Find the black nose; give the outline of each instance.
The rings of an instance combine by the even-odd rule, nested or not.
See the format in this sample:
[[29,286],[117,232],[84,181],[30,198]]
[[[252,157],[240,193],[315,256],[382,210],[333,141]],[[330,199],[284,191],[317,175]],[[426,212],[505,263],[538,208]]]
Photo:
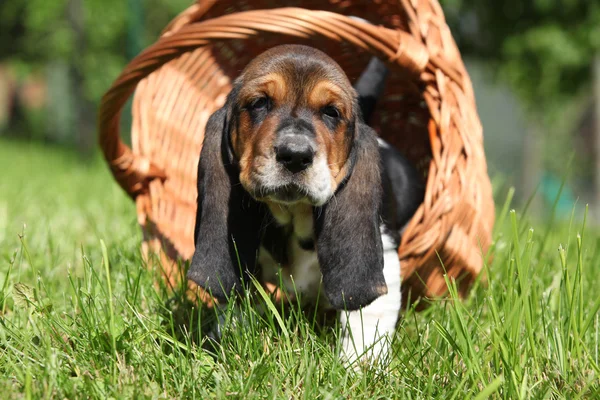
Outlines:
[[303,138],[290,138],[275,147],[276,160],[290,171],[296,173],[304,170],[312,164],[314,157],[314,151],[310,142]]

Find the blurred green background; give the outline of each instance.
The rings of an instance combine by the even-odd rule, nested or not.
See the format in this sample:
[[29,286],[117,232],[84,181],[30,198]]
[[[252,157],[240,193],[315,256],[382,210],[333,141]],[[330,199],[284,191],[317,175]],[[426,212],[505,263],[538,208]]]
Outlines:
[[[593,216],[600,221],[600,125],[597,117],[600,113],[600,0],[441,0],[448,22],[465,59],[475,87],[479,111],[483,124],[490,171],[497,188],[516,185],[521,202],[526,203],[534,192],[532,211],[542,216],[551,209],[563,182],[567,182],[558,203],[558,214],[570,216],[574,202],[582,211],[584,203],[590,203]],[[173,17],[191,4],[191,0],[1,0],[0,5],[0,146],[7,140],[23,140],[50,143],[68,148],[80,155],[84,164],[97,154],[95,120],[99,99],[129,60],[157,38],[160,32]],[[124,123],[129,122],[125,112]]]

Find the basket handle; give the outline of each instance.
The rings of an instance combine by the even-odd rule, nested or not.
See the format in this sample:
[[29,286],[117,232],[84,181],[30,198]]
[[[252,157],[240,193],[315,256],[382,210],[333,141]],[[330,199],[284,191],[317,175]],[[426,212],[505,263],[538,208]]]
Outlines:
[[413,80],[432,65],[427,48],[408,33],[362,22],[346,16],[330,12],[310,10],[299,8],[278,8],[280,9],[246,11],[181,26],[167,35],[163,35],[156,43],[146,49],[129,63],[101,100],[99,112],[99,144],[115,178],[122,188],[134,198],[139,194],[147,191],[149,183],[155,179],[166,179],[165,173],[150,161],[134,153],[120,139],[119,124],[122,108],[135,89],[138,82],[166,63],[186,52],[191,51],[203,46],[209,46],[214,40],[245,39],[265,33],[279,34],[304,38],[316,35],[339,41],[347,41],[358,47],[368,51],[391,64],[401,65],[409,80]]

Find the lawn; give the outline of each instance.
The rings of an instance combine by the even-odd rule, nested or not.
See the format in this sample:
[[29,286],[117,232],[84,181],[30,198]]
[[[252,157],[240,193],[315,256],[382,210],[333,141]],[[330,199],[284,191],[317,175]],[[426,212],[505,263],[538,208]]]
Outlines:
[[465,300],[434,301],[424,312],[406,311],[398,328],[392,364],[386,369],[346,369],[335,357],[335,331],[315,329],[312,319],[293,311],[280,316],[275,306],[261,317],[245,302],[246,324],[227,328],[220,349],[204,349],[198,328],[209,317],[185,302],[182,295],[154,285],[157,272],[144,267],[139,248],[140,236],[133,204],[116,185],[99,157],[85,163],[67,150],[0,140],[0,393],[2,398],[299,398],[312,399],[362,398],[459,399],[600,398],[599,374],[600,306],[600,235],[585,226],[584,218],[533,225],[520,209],[512,213],[501,194],[494,243],[494,259],[487,276]]

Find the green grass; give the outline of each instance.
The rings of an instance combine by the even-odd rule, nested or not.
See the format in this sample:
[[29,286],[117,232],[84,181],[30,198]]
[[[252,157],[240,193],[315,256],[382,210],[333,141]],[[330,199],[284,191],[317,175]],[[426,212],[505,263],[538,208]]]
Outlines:
[[525,216],[500,209],[494,244],[495,257],[484,283],[475,287],[469,299],[437,301],[424,312],[406,311],[400,324],[394,348],[395,356],[387,371],[372,369],[348,370],[335,358],[335,332],[314,329],[312,320],[294,311],[280,317],[275,306],[261,316],[244,300],[245,325],[228,327],[221,347],[211,351],[203,349],[200,328],[209,316],[188,305],[180,294],[170,295],[153,283],[158,273],[145,268],[139,249],[140,236],[133,205],[114,182],[100,159],[84,164],[68,152],[31,145],[0,141],[0,392],[2,398],[290,398],[322,399],[359,398],[459,399],[600,398],[599,372],[600,236],[577,219],[556,225],[531,225]]

